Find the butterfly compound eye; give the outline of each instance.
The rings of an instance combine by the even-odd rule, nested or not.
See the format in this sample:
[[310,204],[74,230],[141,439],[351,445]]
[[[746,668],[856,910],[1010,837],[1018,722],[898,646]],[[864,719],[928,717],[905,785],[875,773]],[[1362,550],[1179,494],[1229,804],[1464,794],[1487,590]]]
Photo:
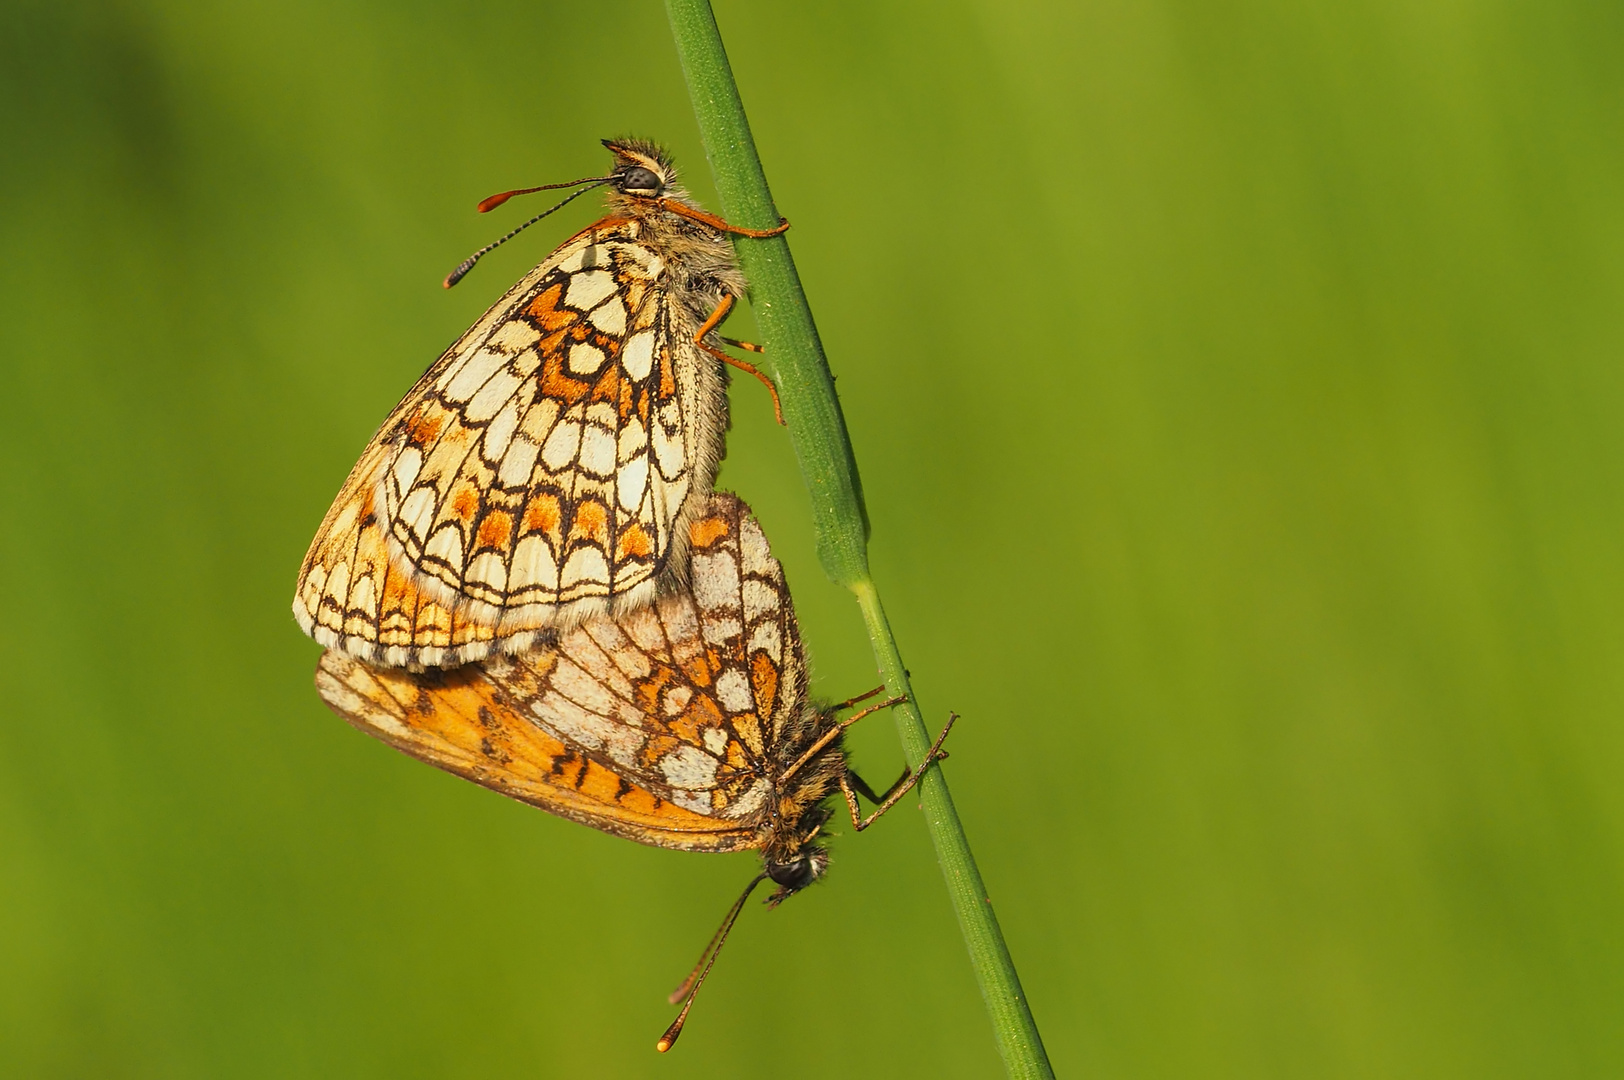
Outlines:
[[790,862],[769,864],[766,868],[769,876],[775,883],[789,890],[800,890],[810,885],[817,875],[809,858],[801,857]]
[[650,170],[642,167],[631,167],[619,176],[617,186],[622,193],[655,195],[659,193],[662,185],[658,176]]

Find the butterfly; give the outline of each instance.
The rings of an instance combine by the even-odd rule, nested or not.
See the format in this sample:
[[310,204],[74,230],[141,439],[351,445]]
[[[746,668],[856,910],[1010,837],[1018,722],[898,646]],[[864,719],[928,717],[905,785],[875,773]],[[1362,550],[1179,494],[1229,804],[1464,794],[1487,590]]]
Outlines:
[[[374,434],[322,522],[300,570],[292,611],[302,629],[320,642],[376,664],[415,669],[463,664],[495,653],[524,651],[546,630],[645,604],[684,574],[688,525],[703,506],[714,481],[728,424],[725,362],[772,384],[756,367],[721,350],[714,330],[747,290],[726,235],[771,236],[788,229],[744,230],[702,211],[687,197],[665,152],[647,142],[605,141],[615,160],[610,174],[552,186],[580,189],[528,225],[596,186],[608,186],[609,215],[567,241],[514,286],[426,371]],[[490,197],[479,208],[487,210],[536,187]],[[491,244],[447,277],[447,288],[461,278]]]
[[[831,816],[824,799],[839,790],[857,830],[865,829],[907,793],[941,752],[951,721],[918,769],[907,771],[884,793],[876,793],[851,769],[842,746],[842,732],[865,715],[903,700],[891,698],[838,722],[836,713],[884,689],[826,709],[809,702],[806,659],[785,577],[757,521],[739,497],[716,491],[689,525],[690,586],[641,609],[585,620],[533,653],[495,657],[457,670],[416,672],[377,667],[330,648],[319,663],[315,682],[324,701],[347,722],[416,758],[568,819],[650,845],[693,851],[759,850],[763,864],[672,1001],[687,999],[681,1014],[658,1046],[663,1051],[674,1042],[702,981],[747,897],[765,879],[776,884],[773,906],[819,879],[829,862],[818,836]],[[866,818],[860,813],[859,793],[877,807]]]

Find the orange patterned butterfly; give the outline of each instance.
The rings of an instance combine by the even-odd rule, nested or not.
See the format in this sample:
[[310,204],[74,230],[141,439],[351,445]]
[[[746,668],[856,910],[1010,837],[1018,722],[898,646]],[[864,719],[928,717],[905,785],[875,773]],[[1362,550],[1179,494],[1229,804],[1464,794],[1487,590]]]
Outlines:
[[[777,883],[772,905],[813,883],[825,870],[829,858],[817,839],[830,815],[824,799],[839,789],[859,832],[897,802],[939,757],[945,730],[921,766],[878,795],[849,767],[840,739],[845,729],[864,715],[902,700],[892,698],[839,723],[834,712],[863,698],[827,710],[809,703],[806,660],[784,575],[757,521],[738,497],[718,491],[690,524],[691,586],[634,611],[586,620],[531,654],[499,657],[457,670],[416,673],[369,665],[335,649],[324,654],[316,674],[317,689],[331,708],[354,726],[426,762],[561,816],[646,844],[692,851],[760,850],[764,865],[673,1000],[688,999],[658,1048],[673,1044],[706,972],[749,893],[764,879]],[[878,806],[866,819],[859,811],[858,793]]]
[[[725,361],[773,385],[752,366],[721,351],[715,329],[746,290],[726,233],[757,237],[782,233],[736,228],[698,208],[679,186],[669,156],[650,143],[605,141],[616,162],[608,175],[550,187],[608,187],[609,215],[569,240],[521,280],[434,363],[379,427],[324,519],[301,568],[292,611],[313,638],[375,664],[413,668],[452,666],[533,646],[543,631],[646,604],[685,574],[687,526],[705,504],[724,450],[727,409]],[[485,211],[522,192],[508,192],[481,203]],[[471,267],[478,254],[447,279],[448,288]]]

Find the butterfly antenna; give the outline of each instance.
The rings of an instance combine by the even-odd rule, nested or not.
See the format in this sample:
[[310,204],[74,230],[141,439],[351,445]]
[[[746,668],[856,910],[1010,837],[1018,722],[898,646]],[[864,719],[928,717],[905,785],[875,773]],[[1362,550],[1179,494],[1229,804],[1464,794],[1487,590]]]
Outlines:
[[547,210],[530,219],[492,243],[481,248],[461,263],[443,280],[443,287],[449,289],[458,283],[484,255],[506,242],[531,225],[561,208],[598,185],[607,182],[608,178],[589,178],[564,184],[545,185],[541,187],[504,192],[485,199],[478,206],[479,212],[485,212],[498,206],[513,196],[538,191],[584,184],[589,185],[571,194]]
[[662,1053],[667,1052],[676,1042],[699,990],[713,965],[728,934],[746,902],[757,886],[769,876],[764,870],[752,880],[726,915],[720,927],[706,947],[694,969],[668,1000],[673,1004],[686,998],[682,1010],[657,1043],[655,1048]]
[[586,184],[594,185],[607,182],[614,177],[598,177],[596,178],[584,178],[569,182],[558,183],[508,191],[492,195],[480,201],[477,205],[477,212],[486,213],[500,206],[513,197],[545,190],[568,188]]

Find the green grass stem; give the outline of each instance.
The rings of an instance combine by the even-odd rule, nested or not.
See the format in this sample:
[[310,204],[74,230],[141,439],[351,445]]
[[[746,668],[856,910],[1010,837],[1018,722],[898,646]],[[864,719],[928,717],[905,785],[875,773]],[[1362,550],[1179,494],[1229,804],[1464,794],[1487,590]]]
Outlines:
[[[856,595],[887,690],[908,700],[892,710],[908,761],[917,767],[933,740],[924,723],[867,563],[868,522],[859,476],[833,380],[785,237],[735,240],[782,404],[786,424],[811,500],[819,557],[830,578]],[[1053,1077],[1052,1069],[940,767],[929,769],[920,786],[925,818],[1008,1074],[1020,1078]],[[725,218],[732,223],[754,229],[772,228],[779,221],[709,0],[666,0],[668,15]]]

